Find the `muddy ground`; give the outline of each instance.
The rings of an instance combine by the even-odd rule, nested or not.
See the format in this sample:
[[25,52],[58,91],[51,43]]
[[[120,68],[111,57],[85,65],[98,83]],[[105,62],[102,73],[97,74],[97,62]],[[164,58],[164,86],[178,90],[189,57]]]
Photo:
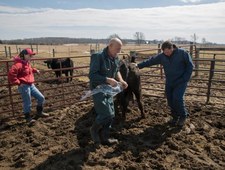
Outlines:
[[[205,104],[205,98],[197,101],[194,96],[186,96],[187,101],[186,104],[190,114],[187,122],[182,129],[168,127],[167,122],[170,117],[165,98],[148,97],[144,95],[143,99],[146,115],[146,119],[140,119],[140,114],[136,103],[130,105],[126,121],[122,123],[119,113],[116,117],[111,130],[111,136],[118,139],[119,143],[110,147],[106,146],[95,148],[91,140],[89,130],[94,118],[92,111],[93,103],[89,100],[76,103],[76,101],[68,107],[58,108],[55,110],[48,109],[56,99],[47,98],[46,110],[51,117],[38,119],[35,125],[31,127],[27,125],[21,113],[23,110],[17,110],[21,115],[6,121],[0,121],[0,169],[3,170],[69,170],[79,169],[88,170],[96,169],[100,170],[115,169],[126,169],[130,170],[153,169],[180,169],[199,170],[204,169],[219,170],[223,170],[225,166],[225,104]],[[74,86],[72,90],[78,91],[76,94],[78,99],[83,90],[87,90],[87,86],[75,86],[77,80],[73,80]],[[39,83],[40,89],[44,89],[57,86],[54,84],[44,83]],[[51,93],[56,93],[56,90],[52,90],[45,94],[51,97]],[[5,100],[0,98],[1,105],[4,105]],[[7,90],[2,89],[1,94]],[[198,93],[201,91],[193,91],[193,93]]]
[[147,115],[145,119],[140,119],[140,114],[135,103],[130,108],[126,122],[122,122],[118,114],[111,130],[111,136],[118,139],[119,143],[110,147],[106,146],[95,148],[91,140],[89,130],[93,120],[92,103],[90,100],[81,102],[67,107],[50,112],[50,117],[46,118],[40,118],[33,127],[29,127],[25,122],[23,117],[18,117],[9,121],[1,122],[0,131],[0,169],[5,170],[12,169],[24,170],[28,169],[41,170],[63,170],[82,169],[86,170],[99,169],[127,169],[131,170],[150,169],[213,169],[224,169],[225,165],[225,107],[222,105],[207,104],[187,99],[187,104],[190,115],[186,124],[183,129],[171,128],[166,123],[169,118],[169,111],[166,105],[166,99],[143,96],[145,111]]

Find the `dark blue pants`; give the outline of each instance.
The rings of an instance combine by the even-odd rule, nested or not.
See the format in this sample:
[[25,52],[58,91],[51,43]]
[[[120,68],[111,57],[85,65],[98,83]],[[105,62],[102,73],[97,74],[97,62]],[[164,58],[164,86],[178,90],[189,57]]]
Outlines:
[[95,118],[96,123],[100,124],[104,124],[110,120],[112,120],[115,116],[114,105],[113,96],[110,96],[102,93],[98,93],[94,95],[93,96],[94,106],[96,114],[96,120]]
[[95,122],[99,125],[103,126],[102,127],[100,131],[101,140],[106,141],[108,140],[109,136],[110,129],[113,119],[115,116],[114,105],[113,96],[110,96],[102,93],[98,93],[94,95],[93,94],[94,107],[96,114]]
[[185,107],[184,98],[185,91],[187,87],[187,83],[181,83],[174,87],[169,84],[166,84],[166,89],[165,87],[167,100],[169,106],[171,110],[171,113],[173,117],[187,117],[188,115],[188,113]]

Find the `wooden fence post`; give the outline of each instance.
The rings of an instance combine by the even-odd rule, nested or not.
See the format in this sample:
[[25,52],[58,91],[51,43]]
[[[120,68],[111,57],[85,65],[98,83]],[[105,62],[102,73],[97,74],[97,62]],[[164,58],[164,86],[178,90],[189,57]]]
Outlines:
[[158,44],[158,54],[161,53],[161,44]]
[[195,58],[196,60],[194,64],[195,64],[195,76],[198,76],[199,64],[199,53],[200,51],[197,47],[195,53]]
[[16,44],[16,48],[17,54],[19,53],[18,46]]
[[11,49],[10,45],[8,48],[9,52],[10,59],[11,57],[12,59]]
[[31,43],[30,47],[33,52],[33,47]]
[[193,59],[193,42],[190,42],[190,54]]
[[38,44],[36,44],[36,53],[38,53]]
[[[163,68],[161,64],[160,65],[160,71],[161,79],[163,79]],[[161,44],[158,44],[158,54],[162,53],[161,52]]]
[[4,49],[5,47],[5,55],[7,59],[8,57],[7,47],[5,45]]
[[55,50],[53,48],[53,59],[55,56]]
[[208,104],[209,103],[211,91],[212,79],[214,75],[215,63],[215,58],[216,54],[214,54],[213,61],[212,59],[210,68],[209,77],[208,86],[207,95],[207,99],[206,104]]

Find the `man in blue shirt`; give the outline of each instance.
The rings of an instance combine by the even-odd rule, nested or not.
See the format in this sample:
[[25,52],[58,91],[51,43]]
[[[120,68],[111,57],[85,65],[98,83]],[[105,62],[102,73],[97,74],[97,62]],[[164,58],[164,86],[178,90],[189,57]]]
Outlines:
[[[91,90],[102,84],[108,84],[115,87],[120,81],[124,89],[128,86],[126,82],[123,79],[119,71],[119,60],[117,54],[121,51],[122,44],[121,40],[117,38],[114,38],[110,40],[109,44],[102,52],[98,53],[92,54],[91,58],[89,76],[90,82],[90,86]],[[95,144],[109,145],[113,143],[117,143],[117,140],[109,138],[109,131],[112,121],[115,116],[113,97],[109,95],[101,93],[96,93],[98,94],[93,95],[94,108],[97,115],[93,124],[90,129],[91,137]]]
[[192,73],[193,69],[193,65],[191,57],[185,50],[178,48],[175,47],[170,41],[166,41],[162,44],[161,48],[163,52],[153,57],[149,58],[149,59],[138,64],[137,65],[138,68],[141,69],[145,67],[148,67],[153,65],[162,64],[164,69],[166,79],[165,90],[168,104],[171,110],[172,119],[168,122],[172,125],[182,127],[184,124],[186,119],[189,114],[186,109],[183,97],[189,80],[190,80]]

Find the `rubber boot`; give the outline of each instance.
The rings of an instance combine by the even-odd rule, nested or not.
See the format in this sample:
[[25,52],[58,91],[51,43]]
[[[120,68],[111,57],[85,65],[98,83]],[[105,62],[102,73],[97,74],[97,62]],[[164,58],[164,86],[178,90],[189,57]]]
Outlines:
[[97,123],[95,121],[92,125],[91,129],[90,127],[90,131],[91,137],[92,139],[95,144],[100,144],[100,141],[99,132],[102,127],[103,126]]
[[48,113],[44,113],[43,110],[43,106],[37,106],[36,108],[37,112],[36,116],[38,117],[36,118],[43,117],[47,117],[50,115]]
[[181,116],[178,121],[177,124],[178,127],[182,128],[184,125],[186,121],[186,116]]
[[105,135],[105,131],[102,129],[100,132],[101,139],[100,137],[101,141],[101,143],[102,145],[111,146],[115,144],[118,144],[118,140],[113,138],[106,138]]
[[30,114],[31,113],[25,113],[24,116],[25,114],[26,123],[27,121],[28,125],[32,125],[37,121],[31,117]]
[[176,126],[179,118],[178,116],[172,116],[172,117],[167,123],[171,126]]
[[111,125],[111,121],[103,125],[103,127],[100,131],[100,136],[101,144],[104,145],[110,146],[116,144],[118,144],[118,140],[113,138],[109,138],[109,134]]
[[180,116],[172,109],[171,111],[171,115],[172,117],[167,123],[171,126],[176,126]]

